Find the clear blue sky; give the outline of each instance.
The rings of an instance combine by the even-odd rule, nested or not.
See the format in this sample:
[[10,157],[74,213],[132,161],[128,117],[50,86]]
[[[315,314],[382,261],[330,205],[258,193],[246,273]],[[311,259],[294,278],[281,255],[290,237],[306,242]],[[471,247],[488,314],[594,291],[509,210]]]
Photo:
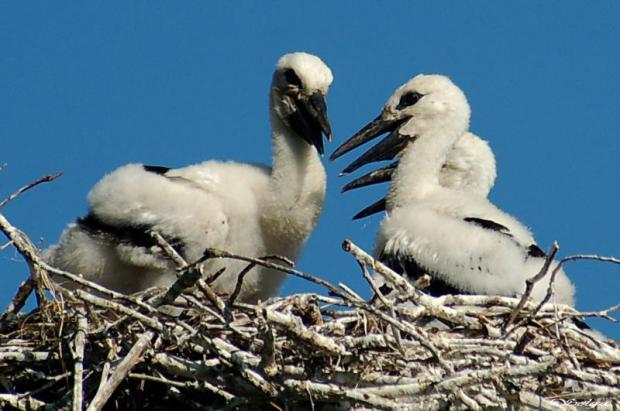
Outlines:
[[[368,2],[364,1],[264,2],[145,1],[123,2],[1,2],[0,7],[0,162],[9,164],[0,174],[0,198],[42,175],[62,171],[63,178],[30,191],[1,211],[36,241],[48,245],[55,242],[66,224],[86,211],[86,192],[106,173],[127,162],[181,166],[210,159],[270,162],[270,133],[266,98],[272,72],[279,55],[292,51],[309,51],[322,57],[336,75],[328,102],[335,140],[328,153],[374,116],[395,88],[419,72],[448,74],[465,92],[473,109],[471,129],[490,141],[498,160],[498,179],[490,199],[531,227],[543,249],[558,239],[561,257],[582,252],[620,256],[620,222],[617,215],[620,196],[620,54],[618,50],[620,1],[585,2],[564,0],[513,4],[502,2]],[[337,175],[349,158],[326,165],[329,176],[328,199],[319,225],[309,242],[297,267],[335,282],[341,281],[366,294],[367,288],[353,260],[340,249],[340,242],[347,237],[370,250],[380,217],[353,223],[351,215],[380,196],[385,187],[340,195],[339,189],[345,181]],[[578,288],[578,307],[585,310],[601,309],[620,302],[620,267],[600,263],[574,262],[565,269]],[[0,306],[5,306],[28,269],[10,247],[0,251]],[[288,280],[281,293],[317,290],[306,282]],[[620,340],[620,325],[594,322],[602,331]]]

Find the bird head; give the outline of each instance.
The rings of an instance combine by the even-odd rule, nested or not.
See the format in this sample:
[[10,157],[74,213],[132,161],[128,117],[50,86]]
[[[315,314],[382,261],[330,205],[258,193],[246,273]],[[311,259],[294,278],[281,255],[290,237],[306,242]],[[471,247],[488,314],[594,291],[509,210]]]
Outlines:
[[468,125],[470,110],[466,99],[461,90],[446,77],[441,75],[425,75],[421,74],[413,78],[397,89],[384,106],[379,116],[373,120],[344,143],[329,157],[331,161],[363,144],[385,133],[389,133],[386,137],[344,169],[342,174],[347,174],[366,164],[377,161],[392,159],[399,156],[407,145],[414,141],[419,136],[431,131],[440,131],[443,127],[448,132],[451,128],[466,130]]
[[330,142],[332,137],[331,129],[327,114],[325,99],[333,79],[331,71],[323,61],[316,56],[301,52],[297,52],[284,55],[278,61],[273,77],[271,90],[272,102],[276,114],[283,123],[309,144],[315,146],[320,155],[324,153],[323,134]]

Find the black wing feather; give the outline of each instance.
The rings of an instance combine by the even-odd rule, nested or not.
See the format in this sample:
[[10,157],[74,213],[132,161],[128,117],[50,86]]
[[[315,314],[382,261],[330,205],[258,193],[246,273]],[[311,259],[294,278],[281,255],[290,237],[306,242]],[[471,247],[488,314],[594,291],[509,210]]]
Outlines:
[[[157,244],[150,234],[154,227],[152,226],[141,224],[113,225],[105,222],[91,212],[86,216],[77,219],[77,224],[84,230],[93,235],[104,236],[111,238],[112,240],[134,245],[138,247],[142,247],[149,248]],[[184,245],[181,239],[163,235],[164,239],[181,255],[184,255]]]
[[161,166],[143,165],[143,169],[148,172],[150,172],[161,175],[164,175],[172,168]]
[[501,224],[495,222],[491,220],[474,217],[465,217],[464,221],[473,223],[482,227],[483,228],[495,231],[497,231],[512,237],[509,229],[505,226]]
[[397,273],[403,276],[412,282],[414,282],[425,274],[431,275],[431,282],[429,286],[423,290],[434,297],[450,294],[471,294],[458,289],[442,280],[435,277],[432,272],[427,271],[412,258],[405,258],[382,253],[380,257],[380,261]]

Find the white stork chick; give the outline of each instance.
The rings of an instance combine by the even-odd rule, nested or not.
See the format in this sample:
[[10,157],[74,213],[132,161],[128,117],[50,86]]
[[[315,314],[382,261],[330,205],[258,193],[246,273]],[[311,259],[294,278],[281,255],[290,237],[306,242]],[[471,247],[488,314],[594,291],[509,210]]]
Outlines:
[[[441,169],[439,176],[439,182],[441,186],[457,190],[465,191],[487,197],[495,182],[496,176],[496,163],[494,155],[487,141],[468,131],[459,139],[448,153],[446,160]],[[398,163],[398,160],[390,164],[368,173],[351,181],[343,187],[342,192],[371,185],[390,181]],[[386,199],[382,198],[355,215],[352,219],[359,219],[386,210]],[[397,157],[402,154],[402,150],[394,155]]]
[[[316,56],[304,53],[293,53],[282,56],[276,66],[270,89],[270,113],[272,130],[273,160],[272,167],[232,162],[210,161],[178,169],[130,164],[122,167],[104,177],[89,193],[89,214],[68,227],[61,236],[60,243],[47,251],[47,257],[52,264],[118,291],[131,293],[153,286],[168,286],[176,280],[175,266],[150,237],[150,231],[158,232],[189,262],[199,259],[206,248],[212,247],[247,256],[281,255],[295,261],[321,215],[326,189],[326,174],[319,155],[324,151],[323,134],[331,141],[331,131],[327,116],[325,98],[333,79],[330,69]],[[257,267],[245,276],[239,299],[249,302],[265,299],[276,293],[284,278],[282,273]],[[226,266],[225,272],[213,284],[215,291],[229,294],[236,287],[237,275],[247,263],[231,260],[207,260],[204,273],[211,274]]]
[[[335,152],[336,156],[384,133],[390,131],[389,141],[404,145],[404,151],[393,176],[387,200],[387,214],[381,224],[374,250],[380,259],[396,270],[414,279],[425,273],[433,278],[428,292],[434,295],[467,293],[512,296],[519,296],[525,289],[525,281],[539,272],[545,260],[544,252],[537,246],[529,230],[512,217],[498,209],[484,197],[478,194],[442,186],[440,182],[441,170],[452,147],[468,128],[470,109],[463,92],[446,77],[438,75],[419,75],[400,87],[389,100],[378,117],[357,133]],[[573,305],[574,287],[564,273],[560,272],[554,284],[556,302]],[[389,150],[384,140],[367,153],[365,163],[384,157]],[[545,295],[548,284],[549,275],[547,281],[538,283],[531,296],[538,301]]]

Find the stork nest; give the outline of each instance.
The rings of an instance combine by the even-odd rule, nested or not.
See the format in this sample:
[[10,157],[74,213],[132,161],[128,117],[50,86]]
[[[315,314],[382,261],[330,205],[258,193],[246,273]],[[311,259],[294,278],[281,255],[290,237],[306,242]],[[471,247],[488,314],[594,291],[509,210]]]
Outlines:
[[[434,298],[421,291],[425,281],[411,284],[347,240],[343,247],[357,260],[372,292],[371,300],[364,299],[343,284],[336,286],[316,277],[266,259],[253,259],[208,249],[204,258],[234,258],[248,261],[248,270],[258,263],[322,285],[327,292],[277,297],[258,304],[238,303],[235,291],[229,296],[216,295],[208,284],[213,278],[201,272],[198,264],[188,265],[154,233],[163,249],[179,264],[179,280],[167,290],[153,289],[128,297],[47,265],[27,237],[0,214],[0,227],[29,264],[31,274],[0,319],[0,408],[10,410],[142,410],[270,409],[283,410],[405,409],[409,410],[478,409],[620,409],[620,345],[579,327],[581,317],[606,317],[620,305],[602,311],[583,313],[564,305],[529,300],[532,285],[547,274],[548,263],[520,299],[494,296],[450,295]],[[48,275],[64,277],[80,286],[71,290],[50,282]],[[34,291],[39,306],[27,315],[21,312],[27,297]]]

